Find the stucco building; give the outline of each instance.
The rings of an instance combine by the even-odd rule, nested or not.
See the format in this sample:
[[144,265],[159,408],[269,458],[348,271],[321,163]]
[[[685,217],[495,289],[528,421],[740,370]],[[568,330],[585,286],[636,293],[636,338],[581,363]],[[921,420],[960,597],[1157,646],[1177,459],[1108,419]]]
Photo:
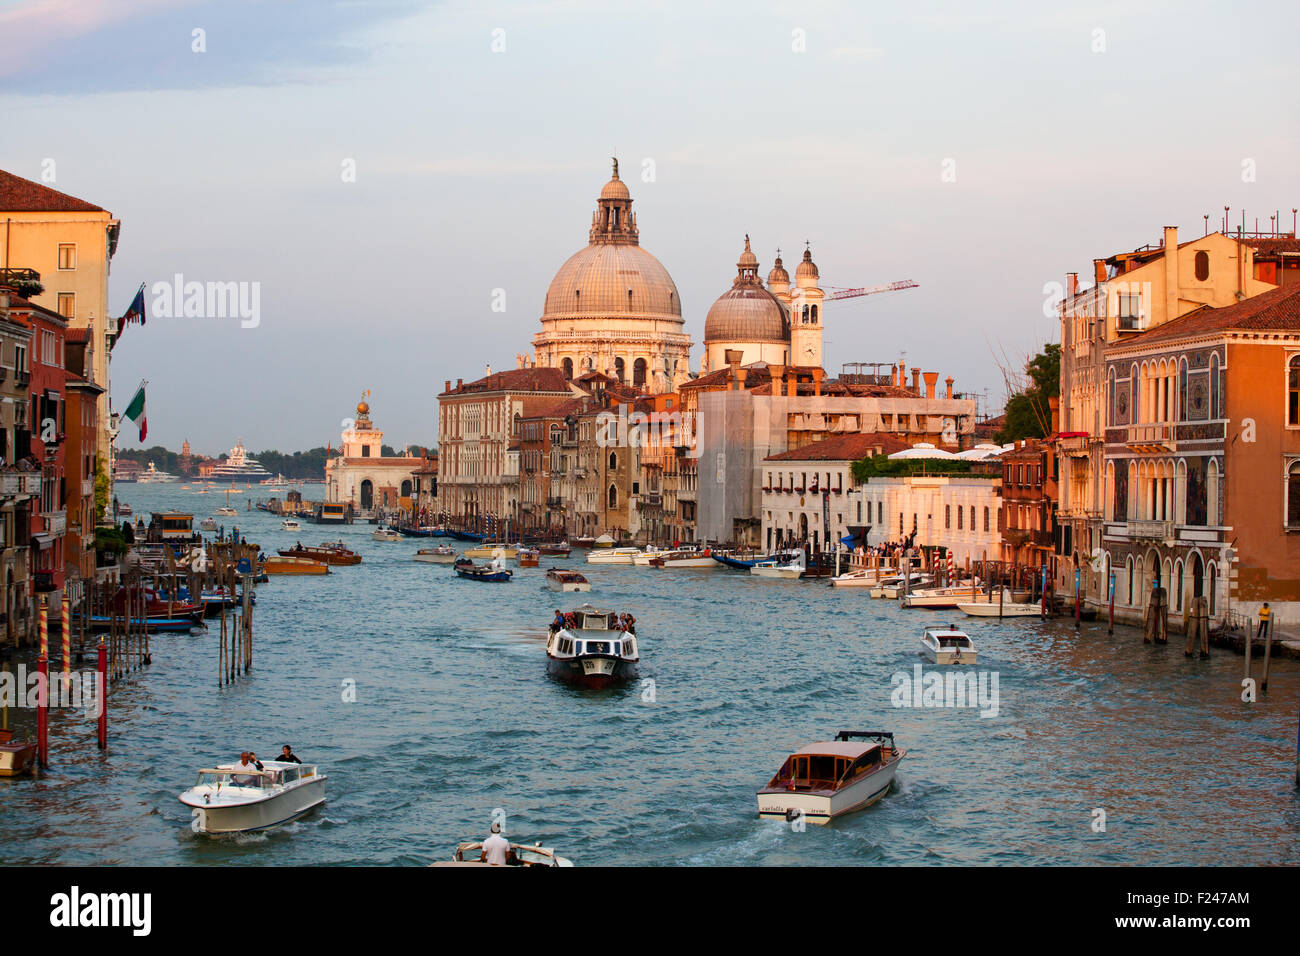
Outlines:
[[370,417],[370,405],[364,397],[356,408],[356,417],[341,433],[340,454],[327,460],[325,468],[325,501],[348,504],[360,511],[379,509],[398,509],[409,512],[414,509],[416,472],[427,470],[430,459],[407,455],[383,456],[383,431],[376,428]]

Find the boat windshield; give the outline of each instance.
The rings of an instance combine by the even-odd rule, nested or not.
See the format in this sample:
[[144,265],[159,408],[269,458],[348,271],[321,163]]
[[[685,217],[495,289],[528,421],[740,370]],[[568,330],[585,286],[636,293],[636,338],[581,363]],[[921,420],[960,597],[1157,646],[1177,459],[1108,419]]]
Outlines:
[[200,771],[197,786],[237,786],[262,789],[265,783],[265,779],[261,773],[238,773],[234,771]]

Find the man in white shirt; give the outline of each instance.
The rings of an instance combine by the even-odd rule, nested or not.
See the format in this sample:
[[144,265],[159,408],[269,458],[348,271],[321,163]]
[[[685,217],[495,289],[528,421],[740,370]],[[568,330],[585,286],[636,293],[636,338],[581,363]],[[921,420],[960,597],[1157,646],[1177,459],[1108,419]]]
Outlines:
[[248,773],[232,777],[232,782],[238,785],[256,785],[262,775],[263,765],[248,751],[241,753],[241,761],[233,768],[237,771],[247,771]]
[[485,862],[491,865],[506,865],[513,859],[514,855],[509,843],[501,834],[501,825],[495,821],[491,826],[491,834],[483,843],[479,862]]

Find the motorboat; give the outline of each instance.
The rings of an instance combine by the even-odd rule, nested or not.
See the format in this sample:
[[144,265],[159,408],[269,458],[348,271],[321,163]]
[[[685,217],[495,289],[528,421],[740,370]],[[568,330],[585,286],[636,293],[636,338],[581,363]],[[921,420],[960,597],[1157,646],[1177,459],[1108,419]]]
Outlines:
[[542,555],[559,556],[566,557],[571,553],[572,549],[566,540],[557,544],[538,544],[537,549]]
[[896,573],[892,568],[858,568],[830,577],[829,584],[836,587],[875,587],[880,583],[882,576],[890,576]]
[[20,742],[14,740],[12,731],[3,728],[0,732],[0,777],[10,777],[22,775],[34,770],[37,752],[37,743],[31,739]]
[[806,569],[806,555],[803,549],[797,549],[785,563],[755,564],[749,568],[749,573],[754,576],[774,578],[781,578],[796,579],[802,577]]
[[638,660],[638,639],[633,631],[620,628],[617,614],[585,604],[565,616],[564,626],[552,625],[546,644],[549,674],[559,680],[589,689],[601,689],[625,683],[635,677]]
[[119,502],[117,511],[119,516],[130,516],[134,514],[132,507],[127,502]]
[[613,548],[616,542],[614,538],[606,532],[592,540],[591,547],[599,549]]
[[921,640],[925,656],[934,663],[942,665],[977,664],[977,653],[971,639],[966,633],[950,624],[925,627]]
[[586,563],[594,565],[633,565],[635,556],[640,550],[636,548],[626,547],[620,548],[606,547],[601,550],[594,550],[586,557]]
[[326,563],[303,556],[273,556],[266,559],[262,569],[263,573],[269,575],[321,575],[329,573],[329,567]]
[[713,561],[710,551],[706,549],[702,551],[694,550],[674,551],[659,555],[650,561],[653,566],[661,568],[706,568],[710,569],[718,567],[717,562]]
[[361,563],[362,559],[361,555],[347,548],[340,542],[324,542],[319,546],[304,546],[299,543],[293,549],[279,549],[277,553],[282,557],[306,557],[333,566],[349,566]]
[[506,568],[503,557],[495,557],[492,562],[484,565],[475,565],[471,559],[464,557],[455,559],[454,566],[455,573],[462,578],[491,583],[507,583],[512,579],[513,573],[510,569]]
[[218,531],[218,524],[214,518],[209,517],[204,519],[200,523],[200,528],[205,531]]
[[893,782],[898,765],[906,752],[896,746],[892,733],[840,731],[832,741],[809,744],[789,756],[766,786],[757,792],[759,818],[793,821],[800,820],[819,825],[827,824],[835,817],[868,807],[885,796]]
[[922,589],[910,591],[900,599],[901,606],[907,608],[951,609],[970,597],[973,588],[969,582],[958,586]]
[[1010,600],[1010,593],[1004,590],[1001,600],[991,600],[965,601],[956,605],[957,609],[968,616],[979,617],[1040,617],[1043,613],[1041,604],[1037,602],[1018,602]]
[[[559,856],[552,849],[543,847],[539,841],[532,845],[510,842],[510,850],[514,860],[507,865],[514,867],[573,867],[572,861],[567,858]],[[492,866],[480,859],[483,847],[482,841],[458,843],[451,861],[439,861],[429,865],[433,867],[476,866]]]
[[520,567],[540,567],[540,551],[530,548],[520,548],[517,553],[517,560]]
[[519,549],[517,545],[510,545],[503,543],[489,543],[485,542],[465,550],[464,555],[470,558],[494,558],[499,553],[509,560],[516,557]]
[[573,546],[578,548],[589,549],[593,548],[595,545],[595,538],[588,536],[578,536],[573,539]]
[[419,549],[413,556],[413,561],[436,564],[452,564],[456,559],[456,550],[449,545],[441,545],[436,547]]
[[[905,578],[903,574],[896,574],[880,579],[876,586],[872,587],[869,593],[872,598],[897,599],[903,592]],[[923,573],[914,571],[907,575],[907,590],[914,590],[923,589],[931,583],[931,578]]]
[[384,526],[380,526],[371,534],[372,540],[392,542],[402,540],[403,536],[401,532],[393,528]]
[[546,575],[547,586],[552,590],[560,592],[588,592],[592,589],[587,577],[576,571],[559,568],[551,568]]
[[181,803],[191,808],[191,829],[197,833],[213,835],[259,831],[282,825],[300,817],[325,802],[327,776],[319,772],[316,765],[269,760],[262,763],[263,771],[255,772],[237,769],[237,764],[227,764],[199,771],[196,785],[178,796]]
[[775,554],[751,552],[722,552],[715,550],[710,555],[715,562],[736,570],[747,570],[755,565],[779,563],[779,555]]
[[671,551],[653,546],[649,546],[633,554],[632,564],[636,566],[649,566],[653,563],[654,559],[670,553]]
[[235,508],[227,506],[216,508],[213,514],[224,517],[238,517],[239,512]]
[[284,518],[281,523],[281,529],[288,531],[300,531],[301,527],[300,522],[295,519],[289,518]]

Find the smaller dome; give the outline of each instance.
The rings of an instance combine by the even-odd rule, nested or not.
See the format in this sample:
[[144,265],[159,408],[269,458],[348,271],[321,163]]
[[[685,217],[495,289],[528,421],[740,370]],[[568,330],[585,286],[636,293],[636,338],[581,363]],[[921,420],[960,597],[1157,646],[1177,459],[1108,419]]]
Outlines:
[[600,199],[605,200],[630,200],[630,193],[626,184],[615,176],[603,187],[600,195]]
[[782,259],[779,254],[774,261],[773,267],[769,273],[767,281],[769,285],[779,284],[783,283],[788,285],[790,276],[784,268]]
[[819,271],[812,259],[810,249],[806,248],[801,261],[796,270],[796,278],[804,278],[808,277],[815,278],[819,278]]

